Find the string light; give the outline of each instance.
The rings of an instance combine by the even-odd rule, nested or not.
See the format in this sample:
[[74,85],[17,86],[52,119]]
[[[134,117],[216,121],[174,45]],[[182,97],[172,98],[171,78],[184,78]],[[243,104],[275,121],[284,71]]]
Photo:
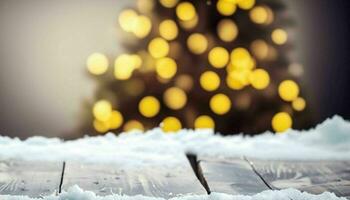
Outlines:
[[207,91],[214,91],[218,89],[220,85],[220,79],[218,75],[215,72],[211,71],[205,71],[200,77],[200,84],[203,89]]
[[158,75],[158,76],[164,79],[169,79],[173,77],[176,73],[177,71],[177,66],[176,62],[172,59],[168,57],[164,57],[166,58],[160,58],[156,63],[156,71]]
[[272,126],[275,132],[280,133],[281,133],[291,128],[292,126],[292,119],[290,115],[288,113],[284,112],[280,112],[275,115],[272,120]]
[[294,81],[290,80],[286,80],[282,82],[281,82],[278,89],[279,94],[282,99],[289,102],[294,100],[298,97],[299,93],[299,86]]
[[138,16],[136,12],[134,10],[130,9],[126,9],[121,12],[118,19],[119,21],[119,23],[122,29],[127,32],[132,32],[135,26],[135,22],[136,22]]
[[180,88],[172,87],[171,87],[164,92],[163,98],[166,105],[170,108],[174,110],[178,110],[182,108],[186,105],[187,99],[186,93],[182,90]]
[[126,54],[122,54],[116,58],[114,68],[114,75],[116,79],[122,80],[126,80],[130,78],[135,68],[137,68],[141,61],[138,59],[141,59],[137,56],[131,56]]
[[235,48],[231,53],[231,63],[233,67],[234,68],[240,70],[248,69],[252,69],[253,66],[252,63],[253,62],[250,54],[247,49],[243,48]]
[[198,33],[194,33],[189,36],[187,40],[187,45],[190,51],[195,54],[201,54],[205,52],[206,51],[208,46],[208,42],[206,38],[203,34]]
[[155,58],[161,58],[167,56],[169,52],[169,47],[170,49],[168,42],[162,38],[158,37],[151,40],[148,46],[148,50],[151,56]]
[[210,100],[210,107],[213,112],[218,115],[223,115],[227,113],[231,108],[231,102],[229,98],[224,94],[215,94]]
[[150,118],[156,116],[159,112],[160,108],[160,104],[156,97],[150,96],[145,96],[139,103],[139,112],[145,117]]
[[106,122],[102,122],[98,120],[95,119],[93,122],[93,126],[96,131],[100,133],[104,133],[108,131],[109,130],[108,126]]
[[152,24],[149,18],[145,16],[138,16],[135,21],[134,23],[134,27],[133,27],[132,31],[137,38],[144,38],[150,33],[152,26]]
[[180,120],[174,117],[166,117],[162,122],[160,126],[161,126],[162,130],[166,133],[179,131],[182,127]]
[[268,12],[266,8],[267,7],[261,6],[255,6],[250,12],[250,18],[254,23],[261,24],[266,24],[268,22],[269,16]]
[[195,130],[196,129],[214,129],[215,127],[215,123],[213,119],[210,116],[204,115],[197,117],[194,123]]

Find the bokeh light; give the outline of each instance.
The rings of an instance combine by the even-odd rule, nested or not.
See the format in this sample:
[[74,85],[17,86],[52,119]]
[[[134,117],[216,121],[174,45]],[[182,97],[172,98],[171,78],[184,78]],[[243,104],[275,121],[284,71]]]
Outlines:
[[119,19],[118,17],[119,23],[120,25],[123,30],[127,32],[132,32],[135,26],[136,21],[138,17],[138,15],[134,10],[130,9],[125,9],[127,10],[123,10],[119,15]]
[[237,2],[238,7],[244,10],[248,10],[252,8],[255,4],[255,0],[236,0]]
[[163,6],[167,8],[171,8],[175,7],[179,0],[159,0],[159,1]]
[[157,98],[156,98],[152,96],[145,96],[139,103],[139,112],[145,117],[150,118],[156,116],[159,112],[160,108],[160,104]]
[[175,87],[171,87],[164,92],[163,98],[166,105],[170,108],[174,110],[178,110],[184,107],[187,101],[187,97],[185,92],[179,88]]
[[198,33],[194,33],[189,36],[187,40],[187,45],[190,51],[195,54],[201,54],[205,52],[206,51],[208,46],[208,42],[206,38],[203,34]]
[[215,123],[213,119],[210,116],[204,115],[197,117],[194,123],[194,128],[197,129],[214,129],[215,127]]
[[144,127],[142,123],[136,120],[130,120],[126,122],[123,128],[123,129],[125,132],[132,131],[144,131],[145,128]]
[[266,71],[262,69],[256,69],[252,73],[251,72],[249,77],[251,85],[256,89],[261,90],[267,88],[270,82],[270,77],[267,71]]
[[306,106],[306,102],[304,98],[299,97],[293,101],[292,104],[293,109],[297,111],[302,111],[304,110]]
[[180,20],[187,21],[191,20],[192,19],[196,16],[196,12],[195,7],[191,4],[193,3],[187,2],[181,2],[176,8],[176,12],[177,16]]
[[272,33],[271,37],[273,42],[278,45],[282,45],[286,43],[288,39],[288,35],[286,31],[282,29],[275,29]]
[[211,71],[205,71],[200,77],[200,84],[203,89],[207,91],[214,91],[218,89],[220,85],[220,79],[218,75],[215,72]]
[[209,62],[213,67],[218,68],[224,68],[227,64],[229,60],[229,53],[225,48],[221,47],[216,47],[212,49],[211,49],[208,55],[208,58]]
[[155,58],[161,58],[167,56],[169,52],[170,47],[169,46],[168,42],[162,38],[158,37],[151,40],[148,46],[148,50],[151,56]]
[[272,120],[272,126],[274,131],[278,133],[284,132],[285,131],[291,128],[292,128],[292,119],[290,115],[288,113],[284,112],[280,112],[275,115]]
[[109,130],[110,129],[116,129],[120,127],[123,123],[123,118],[122,114],[119,111],[113,110],[107,122]]
[[176,74],[177,70],[177,65],[175,61],[171,58],[167,57],[163,58],[160,58],[156,63],[156,71],[159,77],[163,78],[164,79],[169,79],[173,77]]
[[299,87],[296,82],[295,82],[291,80],[286,80],[282,82],[281,82],[278,88],[278,91],[280,96],[284,101],[288,101],[289,102],[294,100],[298,97],[299,93]]
[[182,124],[181,124],[180,120],[174,117],[166,117],[162,122],[160,126],[161,126],[162,130],[167,133],[170,132],[174,132],[178,131],[182,128]]
[[106,100],[100,100],[96,102],[93,107],[93,114],[96,119],[100,121],[105,122],[109,119],[112,113],[112,106],[110,102]]
[[87,68],[90,73],[94,75],[101,75],[105,73],[108,69],[108,65],[109,65],[108,59],[104,54],[98,53],[94,53],[90,55],[87,60]]
[[159,26],[159,30],[160,36],[167,40],[173,40],[177,37],[178,33],[178,28],[176,24],[173,20],[165,20],[161,22]]
[[213,112],[218,115],[223,115],[227,113],[228,113],[231,108],[231,104],[232,104],[228,96],[224,94],[215,94],[210,100],[210,107]]
[[221,15],[225,16],[229,16],[234,14],[237,8],[237,6],[235,2],[234,1],[226,0],[218,0],[217,5],[216,3],[217,10]]
[[239,32],[237,25],[231,20],[227,19],[223,19],[218,23],[217,30],[218,35],[221,40],[225,42],[230,42],[234,41],[237,37]]

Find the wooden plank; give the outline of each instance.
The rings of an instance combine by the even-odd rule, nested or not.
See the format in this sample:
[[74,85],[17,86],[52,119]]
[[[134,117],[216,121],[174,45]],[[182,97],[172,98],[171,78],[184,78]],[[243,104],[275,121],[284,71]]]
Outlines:
[[99,195],[103,196],[113,194],[127,195],[132,196],[141,194],[147,196],[169,198],[186,194],[207,194],[206,191],[197,178],[187,160],[183,160],[187,162],[180,166],[171,169],[158,167],[143,167],[136,169],[130,169],[120,168],[112,164],[83,164],[68,162],[67,161],[64,175],[62,189],[65,190],[69,187],[76,184],[85,190],[92,191]]
[[335,193],[338,196],[344,196],[342,197],[350,196],[350,162],[340,161],[273,161],[251,160],[250,161],[255,169],[270,186],[277,189],[294,188],[314,194],[319,194],[327,191]]
[[254,172],[252,168],[247,161],[239,158],[225,159],[216,159],[201,157],[199,157],[199,167],[200,173],[208,186],[210,192],[215,192],[226,193],[236,195],[253,195],[266,190],[269,190],[268,186],[264,183],[260,177]]
[[25,161],[15,161],[12,160],[8,161],[0,161],[0,195],[24,195],[32,197],[40,197],[44,195],[50,195],[58,192],[62,173],[63,163],[55,162],[47,162]]

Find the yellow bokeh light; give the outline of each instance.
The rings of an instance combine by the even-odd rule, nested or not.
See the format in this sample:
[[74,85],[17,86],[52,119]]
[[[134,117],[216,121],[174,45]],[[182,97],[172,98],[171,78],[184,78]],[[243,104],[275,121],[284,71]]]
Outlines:
[[193,87],[193,80],[191,76],[186,74],[181,74],[183,75],[180,75],[176,78],[175,83],[176,86],[186,91],[190,91]]
[[180,120],[174,117],[167,117],[162,121],[161,126],[162,129],[165,133],[170,132],[174,132],[179,131],[182,127]]
[[214,129],[215,127],[215,123],[213,119],[210,116],[204,115],[197,117],[194,123],[195,130],[196,129]]
[[144,131],[144,127],[142,123],[136,120],[130,120],[124,124],[123,130],[126,132],[138,130],[139,131]]
[[90,55],[87,60],[87,68],[90,73],[94,75],[101,75],[105,73],[108,69],[108,67],[109,63],[107,58],[104,54],[98,53],[94,53]]
[[281,133],[291,128],[292,128],[292,119],[290,115],[288,113],[284,112],[280,112],[275,115],[272,120],[272,127],[275,132],[280,133]]
[[168,89],[164,92],[163,99],[165,104],[170,108],[174,110],[178,110],[184,107],[187,101],[187,97],[185,92],[179,88],[175,87],[173,87]]
[[234,14],[237,8],[236,3],[232,1],[228,0],[219,0],[216,5],[217,10],[221,15],[225,16],[229,16]]
[[231,108],[231,102],[229,98],[229,97],[224,94],[215,94],[210,100],[210,107],[213,112],[219,115],[223,115],[227,113],[228,113]]
[[257,69],[250,73],[249,78],[251,85],[256,89],[261,90],[267,88],[270,82],[270,77],[267,71],[266,71],[262,69]]
[[148,17],[144,16],[138,16],[135,21],[134,26],[132,32],[134,33],[137,38],[143,38],[145,37],[150,33],[152,26],[151,20]]
[[187,21],[180,21],[179,23],[182,28],[188,30],[192,29],[197,26],[198,22],[199,18],[198,20],[198,15],[194,15],[196,16],[192,19]]
[[227,19],[223,19],[218,23],[217,30],[218,35],[221,40],[225,42],[231,42],[237,38],[239,32],[238,29],[237,25],[231,20]]
[[179,0],[159,0],[162,5],[167,8],[171,8],[175,7]]
[[178,28],[176,24],[173,20],[165,20],[161,22],[159,26],[159,30],[160,36],[167,40],[173,40],[177,37],[178,33]]
[[112,112],[107,122],[109,130],[110,129],[115,129],[119,128],[122,124],[123,122],[123,118],[122,114],[118,111],[112,111]]
[[251,71],[249,70],[232,70],[234,71],[230,71],[228,75],[234,80],[237,81],[244,86],[246,86],[250,84],[249,77],[251,73]]
[[286,43],[288,39],[288,35],[286,31],[282,29],[275,29],[272,33],[271,37],[273,42],[278,45],[282,45]]
[[138,16],[136,12],[134,10],[130,9],[126,9],[121,12],[118,19],[120,25],[123,30],[127,32],[132,32],[135,26],[136,21],[137,21]]
[[96,119],[100,121],[105,122],[109,119],[112,113],[112,106],[110,102],[106,100],[100,100],[96,102],[93,107],[93,114]]
[[196,12],[195,8],[192,3],[188,2],[181,2],[181,3],[177,5],[176,10],[176,14],[179,19],[183,21],[188,21],[192,19],[196,16]]
[[161,58],[167,56],[169,52],[170,47],[169,46],[168,42],[162,38],[158,37],[151,40],[148,46],[148,50],[151,56],[155,58]]
[[138,10],[142,13],[151,13],[154,8],[155,4],[155,0],[137,0],[137,6]]
[[306,106],[306,102],[305,99],[304,99],[300,97],[299,97],[293,101],[292,104],[293,109],[297,111],[302,111],[304,110]]
[[253,69],[251,68],[255,65],[252,65],[252,58],[248,50],[244,48],[235,48],[231,53],[231,63],[234,68],[240,70],[249,69]]
[[229,53],[225,48],[221,47],[216,47],[212,49],[211,49],[208,55],[208,58],[209,62],[213,67],[218,68],[224,68],[227,64],[229,60]]
[[286,80],[281,83],[280,84],[278,90],[280,97],[284,100],[289,102],[295,100],[299,95],[299,87],[296,82],[295,82],[291,80]]
[[228,75],[226,79],[226,83],[229,88],[235,90],[240,90],[244,88],[246,86],[240,82],[242,81],[240,81],[233,76]]
[[198,33],[194,33],[189,36],[187,40],[187,45],[190,51],[195,54],[201,54],[205,52],[206,51],[208,46],[208,42],[206,38],[203,34]]
[[269,17],[267,9],[263,6],[257,6],[253,8],[250,12],[250,18],[254,23],[259,24],[266,24],[268,20]]
[[205,71],[200,77],[200,84],[203,89],[207,91],[214,91],[218,89],[220,85],[220,78],[215,72],[211,71]]
[[160,108],[160,104],[156,97],[150,96],[145,96],[139,103],[139,112],[145,117],[151,118],[152,117],[156,116],[159,112]]
[[267,58],[269,54],[269,47],[267,43],[263,40],[256,40],[252,42],[251,47],[252,52],[254,56],[258,59],[263,60]]
[[109,129],[107,122],[103,122],[95,119],[93,122],[93,126],[96,131],[100,133],[104,133],[108,131]]
[[171,58],[166,57],[164,58],[160,58],[156,63],[156,71],[159,77],[160,77],[164,79],[169,79],[173,77],[176,74],[177,70],[177,65],[175,61]]
[[118,56],[115,61],[114,71],[114,75],[116,79],[122,80],[126,80],[130,78],[135,68],[136,68],[140,65],[139,61],[140,62],[142,63],[142,59],[141,62],[139,57],[134,55],[132,56],[125,54],[121,54],[123,55]]
[[244,10],[248,10],[254,7],[255,3],[255,0],[236,0],[237,2],[238,7]]

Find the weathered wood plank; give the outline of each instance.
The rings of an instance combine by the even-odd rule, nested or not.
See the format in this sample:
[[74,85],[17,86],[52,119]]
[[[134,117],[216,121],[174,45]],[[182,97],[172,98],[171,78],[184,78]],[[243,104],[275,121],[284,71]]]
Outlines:
[[256,194],[265,190],[269,190],[269,188],[253,170],[247,161],[239,158],[227,159],[214,159],[202,157],[199,157],[199,168],[200,172],[205,180],[211,192],[218,192],[231,194],[238,195],[252,195]]
[[158,167],[144,167],[137,169],[123,169],[111,164],[83,164],[67,162],[66,165],[62,188],[64,190],[71,186],[76,184],[85,190],[92,191],[99,195],[103,196],[113,194],[127,195],[132,196],[141,194],[147,196],[168,198],[188,194],[207,194],[197,178],[188,162],[179,167],[170,169]]
[[327,191],[335,193],[338,196],[344,196],[342,197],[350,196],[350,162],[340,161],[271,161],[253,160],[249,160],[255,169],[271,187],[278,189],[290,188],[294,188],[314,194],[319,194]]
[[11,160],[7,161],[0,161],[0,195],[26,195],[32,197],[39,197],[45,195],[50,195],[58,192],[61,178],[62,172],[63,163],[55,162],[46,162],[24,161],[14,161]]

